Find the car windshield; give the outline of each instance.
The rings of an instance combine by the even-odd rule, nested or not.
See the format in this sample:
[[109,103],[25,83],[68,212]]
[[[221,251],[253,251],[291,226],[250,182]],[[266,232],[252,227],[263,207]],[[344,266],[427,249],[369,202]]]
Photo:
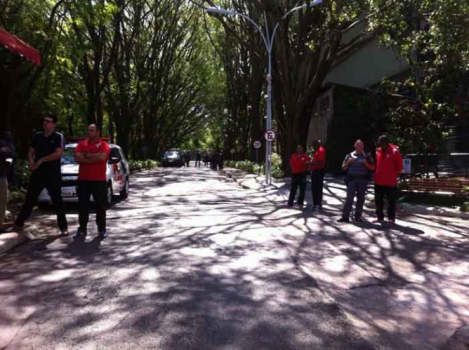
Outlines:
[[165,153],[164,157],[169,158],[175,158],[179,156],[179,152],[177,151],[169,151],[165,152]]
[[75,164],[74,154],[75,148],[67,147],[69,148],[65,148],[64,153],[61,159],[61,163],[64,164]]

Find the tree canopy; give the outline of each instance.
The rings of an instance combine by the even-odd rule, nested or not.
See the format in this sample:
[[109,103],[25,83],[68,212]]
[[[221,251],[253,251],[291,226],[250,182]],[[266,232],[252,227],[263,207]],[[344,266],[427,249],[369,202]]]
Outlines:
[[170,147],[235,149],[239,158],[254,157],[252,141],[261,140],[265,126],[266,102],[265,97],[267,53],[258,30],[248,21],[234,16],[208,15],[203,6],[214,6],[235,10],[253,19],[270,32],[280,22],[273,53],[273,86],[275,127],[279,133],[278,150],[285,160],[298,143],[305,143],[315,103],[323,88],[325,78],[332,69],[372,40],[379,38],[381,44],[396,49],[410,64],[412,73],[405,82],[386,80],[382,90],[394,94],[411,91],[407,102],[389,112],[388,118],[398,126],[391,131],[404,142],[406,131],[414,135],[406,139],[428,145],[438,136],[451,134],[451,126],[464,127],[468,118],[462,118],[461,105],[467,100],[469,60],[469,5],[466,0],[405,0],[397,2],[388,0],[325,0],[318,6],[304,7],[284,18],[290,9],[311,2],[287,0],[80,0],[0,0],[0,25],[40,50],[44,64],[38,68],[0,47],[0,129],[13,131],[25,146],[33,128],[38,128],[43,113],[56,113],[61,121],[60,129],[68,135],[83,135],[85,125],[94,122],[134,157],[141,156],[144,148],[154,158]]

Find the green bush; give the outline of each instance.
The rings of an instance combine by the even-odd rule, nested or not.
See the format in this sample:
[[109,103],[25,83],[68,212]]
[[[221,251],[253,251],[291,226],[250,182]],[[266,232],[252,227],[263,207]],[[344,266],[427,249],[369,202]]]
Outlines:
[[17,159],[14,163],[14,175],[16,186],[16,187],[21,188],[25,188],[29,182],[29,180],[30,174],[28,161],[21,159]]
[[149,170],[160,166],[160,162],[153,160],[129,160],[129,165],[131,173],[132,172],[136,172],[144,170]]
[[279,154],[273,153],[272,156],[272,176],[279,179],[284,177],[284,173],[282,169],[282,160]]
[[264,167],[263,165],[259,165],[253,162],[247,160],[241,161],[233,161],[229,160],[231,161],[226,161],[224,165],[225,167],[238,169],[244,171],[248,173],[257,174],[264,174]]
[[10,203],[22,203],[24,202],[26,198],[26,194],[25,190],[15,188],[10,191],[9,194],[8,198]]

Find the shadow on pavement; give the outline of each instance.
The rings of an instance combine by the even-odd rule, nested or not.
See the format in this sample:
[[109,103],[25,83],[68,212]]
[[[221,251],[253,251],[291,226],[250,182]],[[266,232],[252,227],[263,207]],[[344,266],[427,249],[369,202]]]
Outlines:
[[[417,329],[428,334],[428,343],[436,344],[439,328],[450,319],[463,323],[467,321],[441,286],[425,273],[430,266],[467,258],[469,251],[467,236],[452,234],[462,228],[445,223],[447,231],[429,235],[424,228],[428,219],[417,224],[409,220],[393,227],[377,226],[369,223],[342,225],[335,222],[341,207],[330,207],[322,214],[312,214],[308,211],[289,210],[266,201],[267,194],[251,191],[241,191],[233,185],[217,185],[219,175],[213,171],[165,170],[133,175],[130,198],[108,211],[110,235],[104,243],[98,238],[76,241],[68,238],[59,245],[52,240],[44,245],[50,248],[40,254],[18,249],[0,259],[0,297],[9,307],[0,311],[0,327],[18,323],[16,314],[34,309],[9,346],[47,348],[52,340],[64,347],[99,345],[119,349],[149,348],[178,349],[370,349],[380,348],[421,349],[410,334]],[[426,313],[422,319],[404,318],[393,308],[398,290],[412,285],[425,297],[418,312]],[[442,304],[446,317],[433,317]],[[368,326],[360,334],[355,326],[361,322]],[[406,302],[411,313],[412,296]],[[461,283],[460,288],[467,291],[469,286]]]

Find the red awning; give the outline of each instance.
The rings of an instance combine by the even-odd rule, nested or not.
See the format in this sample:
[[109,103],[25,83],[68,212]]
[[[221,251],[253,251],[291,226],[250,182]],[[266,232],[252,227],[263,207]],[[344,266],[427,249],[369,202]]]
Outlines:
[[41,59],[40,52],[12,34],[8,32],[2,28],[0,28],[0,44],[4,45],[8,49],[12,52],[15,52],[23,56],[35,64],[39,66],[41,65]]

